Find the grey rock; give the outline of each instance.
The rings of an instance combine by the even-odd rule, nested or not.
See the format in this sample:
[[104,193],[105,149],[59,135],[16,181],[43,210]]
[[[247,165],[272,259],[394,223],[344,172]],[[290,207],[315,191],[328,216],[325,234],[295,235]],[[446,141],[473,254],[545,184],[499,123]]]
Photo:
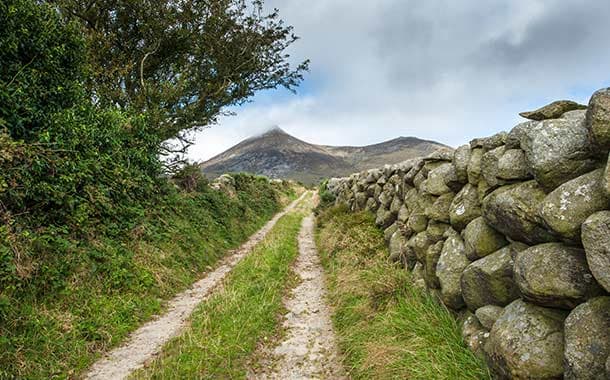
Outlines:
[[594,93],[590,100],[588,109],[586,115],[586,127],[588,130],[593,143],[599,149],[606,151],[610,148],[610,88],[605,88]]
[[355,205],[357,210],[362,210],[365,208],[368,197],[366,193],[362,192],[357,192],[355,198]]
[[478,189],[470,184],[466,184],[454,198],[449,208],[449,217],[452,227],[458,231],[462,231],[470,222],[480,216],[481,216],[481,205],[479,200]]
[[407,245],[413,249],[418,261],[424,264],[426,254],[429,247],[431,245],[434,243],[429,237],[426,230],[415,235],[408,240]]
[[461,309],[464,305],[461,288],[461,275],[465,268],[470,264],[470,260],[466,257],[464,245],[463,241],[457,232],[450,230],[451,232],[443,244],[440,256],[436,268],[436,274],[439,281],[441,292],[441,298],[444,304],[450,308],[457,310]]
[[437,242],[445,239],[446,232],[451,228],[449,224],[433,221],[429,221],[426,231],[428,235],[429,239],[436,243]]
[[605,168],[603,184],[606,193],[610,198],[610,157],[609,155]]
[[471,150],[471,154],[470,159],[468,166],[467,172],[468,176],[468,182],[471,184],[476,186],[481,178],[481,161],[483,154],[483,148],[476,148]]
[[433,195],[441,195],[445,193],[451,192],[450,184],[457,182],[457,176],[453,164],[449,163],[443,163],[436,168],[430,171],[427,179],[422,187],[422,190]]
[[375,213],[376,213],[377,210],[379,205],[378,204],[373,197],[369,197],[365,206],[365,210]]
[[498,178],[499,164],[500,159],[503,155],[506,150],[505,146],[501,146],[484,153],[481,159],[481,169],[482,175],[484,179],[490,187],[496,187],[506,182]]
[[479,322],[475,315],[469,312],[468,313],[462,322],[462,336],[464,344],[479,357],[484,358],[484,353],[483,349],[490,334]]
[[486,305],[476,310],[475,314],[477,318],[483,327],[488,330],[491,330],[496,320],[500,317],[503,312],[504,308],[499,306],[493,305]]
[[524,298],[538,305],[559,308],[571,309],[590,298],[601,294],[602,290],[596,282],[588,268],[584,251],[579,248],[567,246],[561,243],[546,243],[529,248],[517,254],[514,267],[514,278]]
[[412,231],[417,232],[422,232],[426,230],[428,223],[428,219],[423,212],[413,212],[409,217],[407,221],[407,227],[411,229]]
[[430,207],[426,208],[425,213],[427,217],[431,220],[440,221],[440,222],[449,223],[450,219],[449,214],[449,210],[452,202],[455,195],[454,193],[445,193],[437,198],[434,202]]
[[462,295],[466,304],[470,310],[474,311],[479,308],[488,305],[493,305],[504,306],[519,297],[519,291],[517,286],[513,280],[513,262],[511,248],[510,246],[501,249],[485,257],[470,264],[464,271],[461,278]]
[[449,147],[443,147],[436,150],[424,158],[425,161],[451,161],[453,158],[454,153],[454,149]]
[[603,170],[599,169],[571,180],[561,185],[547,196],[542,203],[540,210],[540,214],[548,226],[559,235],[564,238],[573,241],[580,242],[580,235],[581,225],[589,215],[601,210],[610,208],[610,200],[603,188]]
[[610,297],[598,297],[580,305],[573,310],[565,320],[565,380],[593,379],[604,379],[607,374],[605,366],[606,361],[610,354]]
[[399,228],[397,223],[394,223],[388,227],[384,230],[384,241],[387,243],[385,244],[389,244],[390,240],[393,235]]
[[396,230],[392,235],[389,242],[389,251],[390,255],[389,257],[391,261],[396,262],[400,260],[406,253],[406,245],[407,241],[401,232],[402,231]]
[[378,169],[372,169],[368,171],[366,177],[366,183],[371,184],[376,183],[379,178],[381,177],[382,173],[382,171]]
[[502,145],[504,145],[507,137],[507,132],[501,132],[491,136],[483,138],[478,138],[474,139],[470,142],[470,146],[472,149],[477,148],[483,148],[484,151],[492,150]]
[[536,121],[529,121],[518,124],[508,133],[506,140],[506,145],[507,149],[521,149],[521,141],[524,135],[525,131],[534,126],[539,122]]
[[438,278],[436,274],[436,270],[443,246],[443,241],[439,241],[429,246],[426,252],[424,270],[424,277],[426,284],[428,288],[436,289],[440,289],[440,283]]
[[562,100],[553,102],[534,111],[520,113],[519,115],[527,119],[539,121],[547,119],[556,119],[561,117],[565,113],[569,111],[585,109],[588,107],[575,102],[567,100]]
[[410,215],[410,212],[407,206],[403,204],[398,212],[397,219],[399,221],[403,223],[406,223]]
[[414,266],[414,267],[411,273],[411,278],[414,286],[419,289],[421,290],[425,290],[426,286],[423,273],[423,265],[421,262],[417,262]]
[[524,131],[521,142],[521,147],[525,152],[528,163],[534,177],[546,191],[551,191],[562,183],[594,169],[595,161],[592,157],[587,129],[583,120],[553,119],[540,122]]
[[565,317],[565,312],[529,304],[521,300],[516,300],[506,307],[502,315],[498,318],[490,332],[490,336],[485,346],[485,352],[493,374],[495,378],[510,379],[561,379],[564,371],[563,366],[563,351],[564,347],[563,324]]
[[582,242],[586,252],[586,258],[590,269],[597,282],[608,292],[610,292],[610,211],[602,211],[592,215],[586,219],[582,226]]
[[498,231],[512,239],[531,245],[558,240],[553,233],[547,230],[542,219],[538,214],[538,210],[546,195],[535,180],[522,183],[504,186],[494,191],[484,199],[482,209],[485,220]]
[[487,224],[484,219],[484,218],[480,217],[475,219],[467,225],[463,233],[465,245],[465,250],[467,257],[471,260],[476,260],[492,253],[507,245],[508,242],[503,235]]
[[403,204],[403,199],[399,195],[395,195],[390,205],[390,206],[389,210],[393,213],[397,215],[401,208]]
[[496,175],[498,179],[505,180],[523,180],[532,178],[532,176],[529,169],[524,151],[520,149],[507,149],[499,159],[497,165],[497,170]]
[[463,184],[467,183],[468,179],[468,166],[470,159],[471,154],[471,150],[469,145],[462,145],[455,150],[453,160],[453,164],[455,168],[456,176],[458,181]]
[[390,226],[396,219],[396,214],[391,212],[387,209],[380,207],[377,212],[376,216],[376,220],[375,223],[382,228],[386,228]]

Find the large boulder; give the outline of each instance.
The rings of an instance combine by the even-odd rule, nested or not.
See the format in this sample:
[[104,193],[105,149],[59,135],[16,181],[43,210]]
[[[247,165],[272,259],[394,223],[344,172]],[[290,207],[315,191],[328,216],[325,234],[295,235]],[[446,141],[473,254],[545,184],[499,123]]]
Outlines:
[[587,265],[584,251],[580,248],[570,247],[560,243],[548,243],[531,247],[516,254],[514,269],[514,278],[524,298],[538,305],[559,308],[571,309],[590,298],[603,293],[601,289],[591,274]]
[[439,259],[436,268],[436,275],[439,281],[441,292],[441,298],[444,304],[453,309],[458,310],[464,306],[460,282],[463,271],[470,263],[465,253],[464,243],[458,233],[449,229],[448,236],[443,245]]
[[553,233],[547,230],[542,219],[538,214],[538,210],[546,195],[535,180],[522,183],[505,186],[495,190],[484,199],[482,209],[485,220],[493,227],[511,239],[531,245],[558,240]]
[[565,239],[578,242],[580,238],[581,225],[587,217],[596,212],[610,207],[610,199],[605,192],[603,186],[603,170],[599,169],[571,180],[561,185],[547,196],[542,203],[540,210],[540,214],[548,226],[559,235]]
[[495,378],[510,379],[561,379],[564,371],[563,364],[563,353],[564,347],[563,324],[565,317],[565,313],[561,311],[542,307],[527,303],[521,300],[516,300],[506,307],[491,329],[489,338],[485,345],[485,353]]
[[607,151],[610,147],[610,88],[605,88],[594,93],[590,100],[588,109],[586,115],[586,127],[588,130],[592,141],[597,148]]
[[449,217],[452,227],[458,231],[462,231],[469,223],[481,215],[481,206],[477,188],[470,184],[466,184],[453,199],[449,209]]
[[569,111],[585,109],[588,107],[575,102],[567,100],[560,100],[551,103],[533,111],[519,113],[519,115],[527,119],[539,121],[547,119],[556,119],[561,117],[565,113]]
[[586,252],[586,258],[590,269],[597,282],[608,292],[610,292],[610,211],[601,211],[590,216],[582,225],[582,242]]
[[496,175],[498,179],[507,181],[522,180],[532,178],[524,151],[520,149],[507,149],[499,159],[497,165],[497,170]]
[[508,134],[506,140],[506,145],[507,149],[520,149],[521,145],[521,140],[526,130],[530,128],[538,123],[537,121],[528,121],[519,124],[514,127]]
[[422,263],[425,263],[426,254],[429,246],[435,243],[429,236],[425,230],[415,235],[408,240],[407,245],[412,248],[416,256],[418,261]]
[[464,271],[461,278],[461,283],[462,295],[466,304],[470,310],[474,311],[483,306],[490,305],[504,306],[520,296],[519,291],[513,279],[513,267],[514,263],[512,258],[513,248],[507,246],[487,256],[468,265]]
[[534,177],[546,191],[551,191],[562,183],[594,169],[595,161],[592,157],[587,129],[583,120],[561,119],[553,119],[540,122],[523,131],[521,147],[525,152],[528,163]]
[[500,132],[491,136],[480,138],[476,138],[470,141],[470,148],[483,148],[484,151],[492,150],[505,144],[507,133],[505,132]]
[[468,224],[464,230],[463,234],[465,245],[465,250],[467,257],[471,260],[475,260],[488,255],[507,245],[508,242],[503,235],[487,224],[483,217],[478,217]]
[[576,307],[569,315],[565,321],[565,380],[593,379],[605,379],[607,374],[605,367],[606,359],[610,357],[610,297],[598,297]]

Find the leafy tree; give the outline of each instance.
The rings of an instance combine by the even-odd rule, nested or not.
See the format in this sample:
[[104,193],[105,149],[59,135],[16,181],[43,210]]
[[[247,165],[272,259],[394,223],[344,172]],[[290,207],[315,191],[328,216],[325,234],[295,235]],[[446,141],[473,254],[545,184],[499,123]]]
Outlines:
[[257,91],[282,86],[292,91],[301,81],[303,73],[309,67],[306,61],[292,68],[285,51],[297,38],[292,32],[292,27],[284,25],[276,9],[270,14],[264,14],[262,0],[60,0],[56,0],[65,14],[80,20],[86,31],[89,43],[89,56],[94,70],[89,84],[100,104],[117,106],[121,109],[145,113],[161,140],[179,138],[178,151],[183,151],[189,145],[188,132],[214,124],[219,116],[225,113],[225,107],[245,103]]

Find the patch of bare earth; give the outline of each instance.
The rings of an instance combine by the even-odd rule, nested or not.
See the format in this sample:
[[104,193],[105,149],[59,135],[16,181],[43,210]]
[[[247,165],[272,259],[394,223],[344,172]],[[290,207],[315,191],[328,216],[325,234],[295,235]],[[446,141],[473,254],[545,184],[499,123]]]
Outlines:
[[238,263],[264,238],[282,216],[293,209],[308,193],[304,193],[301,197],[293,202],[284,210],[276,215],[264,226],[229,256],[222,260],[216,269],[197,282],[189,289],[181,293],[169,302],[168,309],[166,313],[152,320],[133,332],[125,344],[111,351],[93,365],[85,376],[86,379],[107,380],[125,379],[134,371],[138,369],[160,352],[164,344],[177,335],[186,327],[190,316],[198,304],[206,299],[232,269]]
[[304,219],[299,236],[299,253],[294,270],[301,281],[284,301],[284,306],[287,311],[283,321],[284,332],[282,340],[275,347],[263,348],[264,352],[260,363],[249,371],[248,379],[347,379],[342,367],[336,344],[336,340],[332,326],[329,307],[325,304],[325,292],[324,275],[316,248],[313,236],[314,222],[311,215]]

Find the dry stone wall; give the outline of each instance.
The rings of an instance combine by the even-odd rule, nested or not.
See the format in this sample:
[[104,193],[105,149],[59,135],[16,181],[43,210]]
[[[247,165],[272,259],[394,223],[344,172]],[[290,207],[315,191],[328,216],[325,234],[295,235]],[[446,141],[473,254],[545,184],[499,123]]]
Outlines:
[[607,160],[610,147],[610,88],[595,92],[588,106],[560,100],[523,116],[531,119],[506,132],[475,140],[454,150],[444,149],[423,158],[330,180],[327,189],[353,211],[368,210],[376,214],[376,223],[385,230],[391,258],[412,272],[413,280],[461,317],[465,343],[487,361],[496,379],[610,379],[610,167]]

